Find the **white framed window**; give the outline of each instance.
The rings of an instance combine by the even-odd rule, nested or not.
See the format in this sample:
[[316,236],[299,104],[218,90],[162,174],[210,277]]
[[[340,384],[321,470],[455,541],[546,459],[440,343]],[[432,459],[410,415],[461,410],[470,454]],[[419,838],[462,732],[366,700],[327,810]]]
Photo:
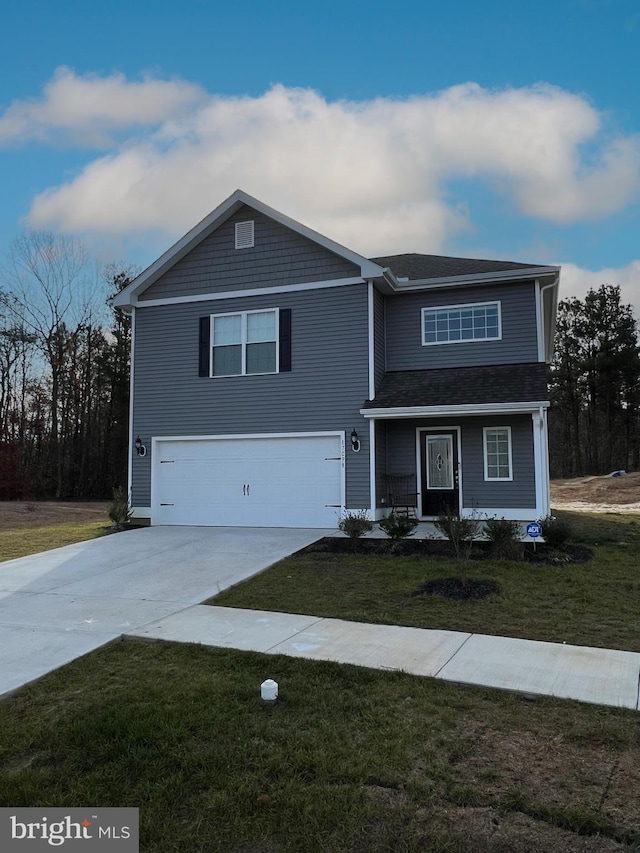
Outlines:
[[250,219],[250,221],[235,222],[235,249],[253,248],[254,244],[254,221]]
[[511,426],[501,427],[483,427],[484,477],[485,481],[513,481]]
[[482,303],[426,308],[422,308],[422,345],[425,346],[449,343],[500,340],[502,336],[501,331],[501,306],[499,301]]
[[211,316],[211,328],[210,332],[211,348],[210,375],[214,377],[278,373],[279,367],[278,337],[279,319],[279,309],[270,309],[214,315]]

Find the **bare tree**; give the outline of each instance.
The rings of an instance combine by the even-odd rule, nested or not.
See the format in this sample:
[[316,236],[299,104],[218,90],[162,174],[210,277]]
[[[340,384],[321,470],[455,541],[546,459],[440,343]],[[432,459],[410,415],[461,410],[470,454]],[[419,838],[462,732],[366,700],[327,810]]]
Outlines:
[[83,245],[73,238],[41,232],[33,232],[15,239],[2,272],[6,290],[2,298],[7,313],[14,318],[16,324],[33,337],[46,366],[50,385],[50,421],[48,453],[55,473],[55,496],[59,498],[63,479],[63,445],[61,440],[64,394],[64,379],[70,341],[68,332],[88,324],[95,307],[95,285],[90,274],[89,258]]

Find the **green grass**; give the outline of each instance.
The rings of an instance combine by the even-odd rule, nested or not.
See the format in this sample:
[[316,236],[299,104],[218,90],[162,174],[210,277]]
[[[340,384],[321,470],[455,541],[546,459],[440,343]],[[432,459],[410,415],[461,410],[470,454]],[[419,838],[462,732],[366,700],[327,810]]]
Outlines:
[[35,528],[22,528],[0,531],[0,562],[17,558],[82,541],[100,537],[109,531],[104,522],[83,522],[51,525]]
[[[543,699],[532,702],[511,694],[457,686],[403,674],[189,645],[118,641],[23,689],[0,705],[0,806],[132,806],[141,809],[141,852],[156,853],[215,851],[242,853],[428,851],[518,853],[578,850],[576,834],[584,835],[582,851],[605,849],[597,837],[629,843],[640,842],[640,754],[636,713]],[[272,706],[259,700],[259,684],[268,676],[280,683],[280,699]]]
[[358,621],[460,631],[640,651],[640,633],[638,629],[638,602],[640,598],[640,568],[637,555],[640,544],[640,525],[636,518],[621,516],[596,517],[571,515],[578,541],[587,542],[596,555],[590,563],[561,566],[492,560],[469,562],[469,577],[494,579],[500,583],[503,594],[480,601],[453,601],[443,597],[411,596],[420,585],[429,579],[456,575],[459,568],[454,560],[413,556],[337,554],[307,551],[292,555],[261,574],[222,593],[207,602],[215,605],[308,614]]

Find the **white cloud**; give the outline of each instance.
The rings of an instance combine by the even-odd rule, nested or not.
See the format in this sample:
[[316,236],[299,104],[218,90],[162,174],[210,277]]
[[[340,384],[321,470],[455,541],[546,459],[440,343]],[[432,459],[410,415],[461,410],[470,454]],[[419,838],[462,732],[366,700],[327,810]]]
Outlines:
[[[607,215],[629,203],[640,191],[640,144],[638,138],[608,135],[602,115],[583,98],[548,85],[492,92],[472,83],[405,100],[379,98],[362,102],[329,102],[312,90],[275,86],[260,97],[203,96],[200,89],[185,82],[127,82],[122,76],[78,78],[63,69],[47,87],[44,101],[11,106],[0,120],[0,131],[17,137],[47,133],[47,121],[83,136],[92,124],[99,129],[137,124],[136,135],[114,146],[108,154],[91,162],[74,178],[35,197],[28,219],[29,226],[119,239],[124,235],[162,234],[177,238],[238,187],[323,233],[365,254],[399,251],[441,251],[449,236],[472,225],[467,209],[448,196],[449,181],[477,178],[508,199],[515,213],[564,224]],[[79,93],[70,107],[57,94],[66,88]]]
[[635,317],[640,321],[640,260],[635,260],[623,268],[605,268],[594,271],[581,268],[571,263],[562,264],[560,291],[560,299],[567,299],[573,297],[583,299],[589,290],[596,290],[603,284],[620,286],[622,303],[633,305]]
[[0,117],[0,144],[19,143],[34,139],[43,141],[63,138],[85,145],[103,147],[112,143],[110,135],[113,131],[138,126],[146,126],[165,121],[204,100],[207,94],[198,86],[182,80],[164,81],[146,77],[140,82],[130,82],[121,74],[116,73],[106,77],[91,75],[78,76],[70,69],[64,66],[57,69],[51,81],[45,86],[43,98],[13,102]]

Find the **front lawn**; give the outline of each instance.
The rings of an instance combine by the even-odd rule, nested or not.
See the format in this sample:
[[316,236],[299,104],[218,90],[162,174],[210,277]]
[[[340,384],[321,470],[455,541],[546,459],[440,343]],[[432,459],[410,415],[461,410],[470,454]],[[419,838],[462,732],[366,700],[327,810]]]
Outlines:
[[35,528],[19,528],[0,531],[0,562],[30,555],[52,549],[99,537],[109,532],[108,521],[93,521],[91,522],[74,522]]
[[[437,853],[599,853],[634,849],[640,841],[640,751],[637,713],[543,698],[533,701],[507,693],[453,685],[404,674],[189,645],[122,640],[74,662],[0,703],[0,806],[86,807],[90,805],[139,807],[142,853],[380,853],[422,851]],[[259,700],[259,684],[268,676],[280,683],[280,697],[273,706]]]
[[306,549],[284,560],[259,575],[216,596],[206,603],[224,606],[308,614],[357,621],[441,629],[640,651],[640,633],[638,629],[638,602],[640,598],[640,570],[637,556],[640,545],[640,525],[635,517],[613,515],[602,517],[563,513],[573,521],[577,541],[588,544],[595,552],[594,560],[584,564],[552,565],[496,560],[469,561],[469,576],[498,581],[503,592],[480,601],[457,601],[438,596],[412,595],[426,580],[455,575],[460,569],[455,560],[441,557],[341,554]]

